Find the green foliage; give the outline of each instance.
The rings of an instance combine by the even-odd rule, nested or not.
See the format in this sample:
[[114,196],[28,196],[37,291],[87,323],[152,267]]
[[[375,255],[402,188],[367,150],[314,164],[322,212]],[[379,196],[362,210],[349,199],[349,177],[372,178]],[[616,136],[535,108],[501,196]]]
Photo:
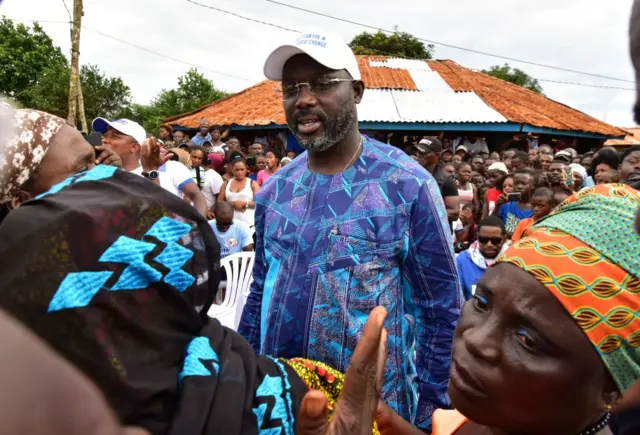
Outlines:
[[8,18],[3,18],[0,22],[0,94],[4,94],[24,104],[23,92],[36,84],[43,71],[48,68],[56,68],[67,64],[67,60],[59,48],[55,46],[50,38],[36,22],[31,28],[21,24],[16,24]]
[[409,33],[398,31],[398,27],[395,25],[393,34],[389,35],[380,31],[373,33],[363,32],[355,36],[349,44],[353,51],[357,55],[395,56],[418,59],[431,59],[434,52],[434,45],[426,45]]
[[229,93],[216,89],[212,82],[196,69],[191,69],[184,75],[178,78],[178,87],[170,90],[162,90],[156,98],[148,105],[134,105],[131,112],[130,116],[139,122],[149,131],[155,132],[165,118],[183,113],[189,112],[212,102],[230,95]]
[[530,76],[525,72],[517,68],[512,68],[508,63],[501,66],[497,65],[493,66],[487,70],[481,71],[484,73],[492,76],[515,84],[526,88],[544,96],[543,90],[538,80]]
[[[66,118],[68,111],[68,92],[70,76],[70,68],[69,63],[61,51],[37,23],[31,28],[4,18],[0,22],[0,93],[14,99],[22,106],[42,110]],[[84,98],[86,118],[88,122],[98,116],[115,119],[124,117],[139,121],[149,132],[155,132],[165,118],[194,110],[230,94],[215,88],[212,82],[195,69],[190,70],[184,75],[178,78],[178,87],[170,90],[162,90],[155,99],[146,105],[132,104],[130,88],[118,77],[107,77],[96,65],[82,65],[80,72],[80,79]]]
[[[131,103],[131,95],[129,87],[125,85],[121,78],[107,77],[94,65],[82,65],[80,73],[80,78],[85,106],[85,114],[88,122],[98,116],[109,118],[114,118],[127,111]],[[22,94],[21,101],[25,106],[42,110],[66,118],[68,110],[68,97],[70,73],[70,68],[66,65],[53,65],[43,71],[36,83]]]

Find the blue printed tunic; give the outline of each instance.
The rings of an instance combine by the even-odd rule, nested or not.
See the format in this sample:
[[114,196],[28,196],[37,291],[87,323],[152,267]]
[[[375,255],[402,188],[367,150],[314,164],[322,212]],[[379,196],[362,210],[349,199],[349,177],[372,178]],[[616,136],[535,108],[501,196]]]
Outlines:
[[256,228],[257,240],[254,279],[239,328],[257,352],[278,357],[304,357],[324,362],[342,371],[346,370],[370,311],[379,304],[389,310],[384,326],[388,332],[388,356],[383,387],[383,399],[406,419],[426,429],[434,409],[450,405],[446,394],[453,332],[459,315],[462,299],[445,208],[437,184],[430,174],[400,150],[365,137],[361,156],[349,169],[337,175],[316,174],[308,170],[306,153],[273,175],[256,196]]

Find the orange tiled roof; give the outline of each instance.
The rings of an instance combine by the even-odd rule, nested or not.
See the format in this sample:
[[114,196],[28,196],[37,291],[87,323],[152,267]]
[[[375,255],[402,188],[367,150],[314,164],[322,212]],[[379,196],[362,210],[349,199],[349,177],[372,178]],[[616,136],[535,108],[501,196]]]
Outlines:
[[[429,68],[437,73],[455,92],[473,92],[487,104],[510,122],[528,124],[536,127],[593,133],[611,136],[622,136],[626,133],[619,129],[560,103],[521,87],[481,73],[469,70],[450,60],[426,61]],[[263,81],[237,94],[214,102],[189,113],[168,118],[165,122],[190,128],[196,128],[203,117],[207,118],[212,125],[266,126],[272,124],[285,124],[285,117],[282,108],[281,100],[274,91],[279,85],[277,82]],[[420,91],[409,70],[400,68],[372,67],[370,61],[385,61],[390,58],[376,56],[357,56],[363,80],[368,89],[382,89]]]

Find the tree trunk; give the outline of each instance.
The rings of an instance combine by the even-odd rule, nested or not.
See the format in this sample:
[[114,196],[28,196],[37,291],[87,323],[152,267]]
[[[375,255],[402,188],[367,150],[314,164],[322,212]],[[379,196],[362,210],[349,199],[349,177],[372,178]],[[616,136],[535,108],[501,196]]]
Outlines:
[[88,134],[89,133],[88,128],[85,111],[84,101],[82,89],[81,84],[80,76],[78,76],[78,87],[77,91],[78,95],[78,106],[79,116],[81,123],[82,131]]
[[73,14],[74,12],[71,40],[71,66],[69,92],[68,104],[69,108],[67,120],[68,124],[74,126],[76,125],[76,118],[78,95],[79,74],[80,34],[83,9],[82,0],[74,0],[74,5]]

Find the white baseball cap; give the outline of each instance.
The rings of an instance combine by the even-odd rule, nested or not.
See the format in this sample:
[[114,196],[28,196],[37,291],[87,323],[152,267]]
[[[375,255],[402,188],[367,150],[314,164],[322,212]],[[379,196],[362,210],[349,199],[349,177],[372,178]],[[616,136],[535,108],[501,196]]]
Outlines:
[[104,118],[99,117],[93,120],[92,125],[93,130],[103,134],[106,132],[108,127],[111,127],[119,132],[132,137],[139,145],[143,144],[146,138],[146,132],[142,126],[136,122],[128,119],[121,119],[113,121],[110,121]]
[[299,54],[306,54],[319,63],[332,70],[346,70],[354,80],[361,80],[361,75],[356,57],[351,49],[339,35],[319,29],[310,29],[297,34],[293,41],[277,48],[269,55],[264,66],[264,74],[269,80],[281,81],[284,64],[293,56]]
[[495,162],[489,166],[488,171],[492,171],[494,170],[502,172],[505,174],[508,174],[508,170],[506,166],[503,162]]

